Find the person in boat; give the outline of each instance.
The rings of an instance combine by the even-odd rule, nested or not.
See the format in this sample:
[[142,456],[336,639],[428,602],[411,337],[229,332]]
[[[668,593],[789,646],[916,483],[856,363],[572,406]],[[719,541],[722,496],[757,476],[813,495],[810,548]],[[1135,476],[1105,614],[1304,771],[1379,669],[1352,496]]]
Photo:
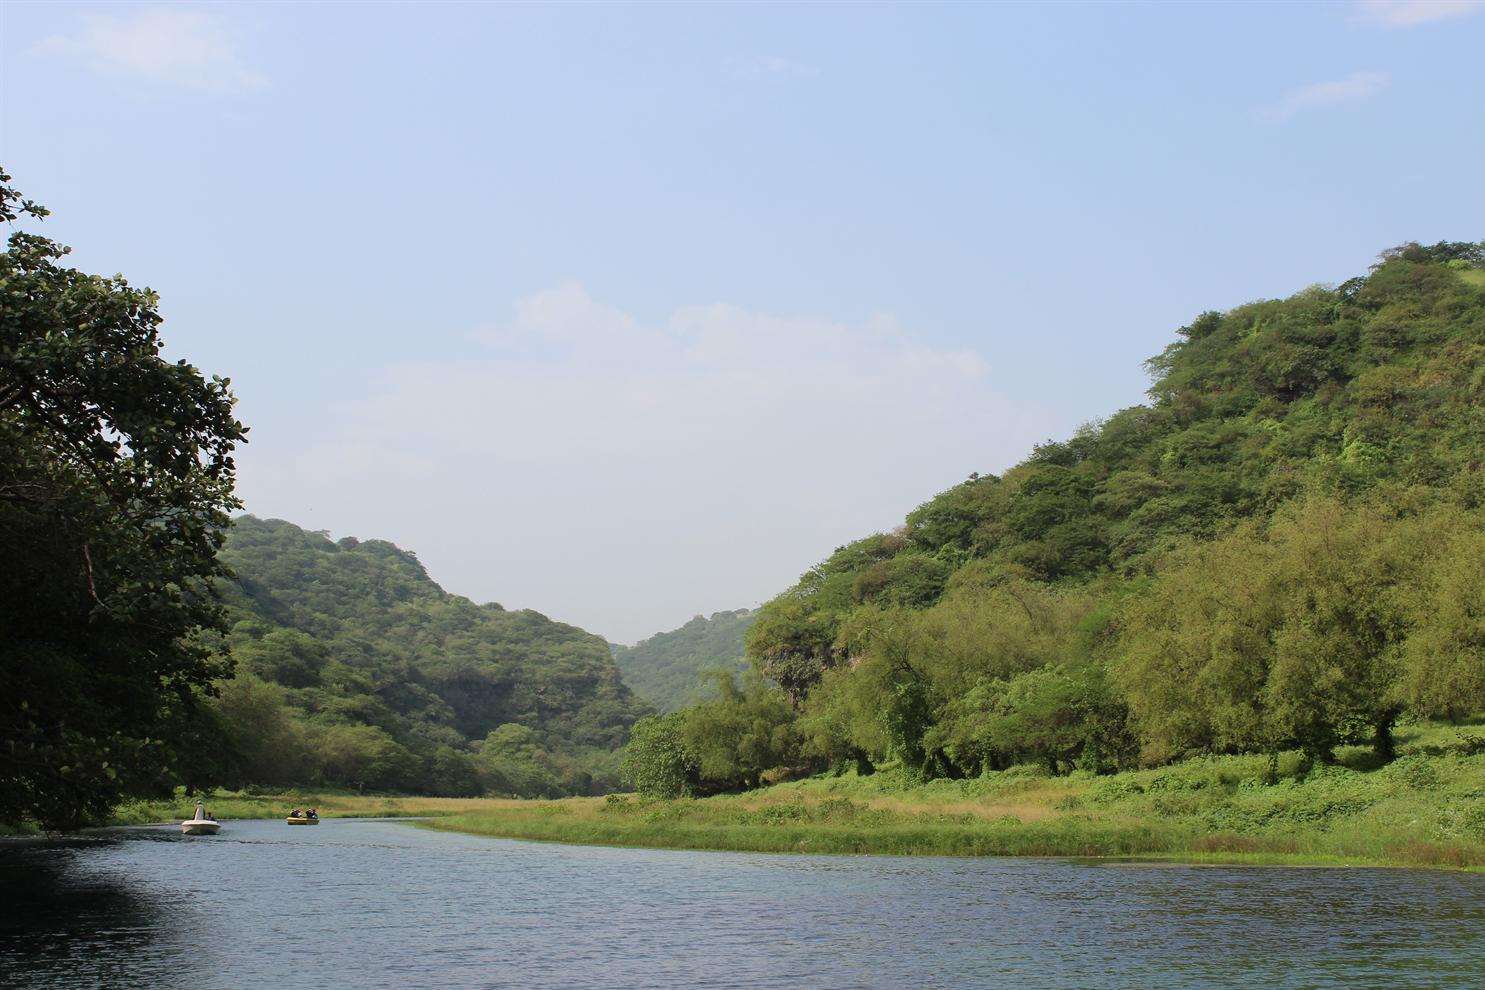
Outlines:
[[294,818],[300,818],[305,817],[301,809],[296,808],[291,811],[290,816]]
[[312,808],[308,809],[306,817],[313,819],[317,819],[318,817],[316,809]]

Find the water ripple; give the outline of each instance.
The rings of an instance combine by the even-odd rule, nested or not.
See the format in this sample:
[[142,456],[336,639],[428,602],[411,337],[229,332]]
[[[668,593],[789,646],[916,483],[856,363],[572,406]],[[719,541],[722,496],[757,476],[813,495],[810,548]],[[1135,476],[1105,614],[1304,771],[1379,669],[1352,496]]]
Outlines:
[[791,856],[570,847],[502,841],[416,829],[400,822],[328,820],[308,831],[272,822],[231,822],[220,836],[188,839],[169,829],[124,829],[85,841],[0,848],[0,986],[18,988],[145,987],[236,988],[269,984],[463,988],[895,988],[899,987],[1142,988],[1174,990],[1243,986],[1311,988],[1475,988],[1485,970],[1485,879],[1471,875],[1392,870],[1291,870],[1225,867],[1122,869],[1073,861]]

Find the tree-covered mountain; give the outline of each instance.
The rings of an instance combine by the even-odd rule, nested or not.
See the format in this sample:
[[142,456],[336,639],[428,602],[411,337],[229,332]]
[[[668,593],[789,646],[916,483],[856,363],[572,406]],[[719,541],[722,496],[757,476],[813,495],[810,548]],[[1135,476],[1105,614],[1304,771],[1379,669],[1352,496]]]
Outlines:
[[677,629],[656,634],[630,647],[613,645],[613,653],[626,683],[639,695],[661,711],[667,712],[700,700],[709,694],[710,673],[717,671],[740,673],[748,667],[744,655],[744,639],[756,616],[755,611],[744,609],[712,613],[711,617],[696,616]]
[[1322,761],[1341,743],[1369,741],[1385,759],[1398,718],[1464,715],[1485,706],[1485,244],[1443,243],[1389,250],[1368,273],[1347,282],[1197,316],[1149,366],[1151,400],[1047,444],[1000,476],[975,475],[910,512],[902,527],[845,545],[762,608],[746,642],[754,664],[769,679],[637,730],[630,769],[690,790],[740,786],[769,766],[902,765],[914,774],[955,776],[1034,759],[1058,770],[1113,768],[1204,752],[1301,750]]
[[328,538],[282,521],[242,516],[232,526],[220,557],[235,577],[223,586],[230,628],[220,644],[236,659],[236,675],[222,685],[217,707],[235,751],[233,774],[240,782],[262,784],[326,784],[448,794],[492,792],[550,795],[601,791],[614,785],[615,752],[626,740],[629,727],[646,709],[622,682],[605,640],[531,611],[509,611],[496,604],[479,605],[441,590],[413,554],[384,541]]

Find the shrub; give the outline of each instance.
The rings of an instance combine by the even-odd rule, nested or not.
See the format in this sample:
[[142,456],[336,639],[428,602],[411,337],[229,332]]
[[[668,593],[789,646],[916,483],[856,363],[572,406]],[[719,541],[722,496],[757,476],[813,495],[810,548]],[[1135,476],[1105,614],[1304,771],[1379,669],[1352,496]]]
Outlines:
[[675,713],[664,716],[652,716],[640,719],[634,725],[621,767],[625,779],[644,797],[671,798],[691,796],[695,791],[697,768],[680,740],[684,717]]

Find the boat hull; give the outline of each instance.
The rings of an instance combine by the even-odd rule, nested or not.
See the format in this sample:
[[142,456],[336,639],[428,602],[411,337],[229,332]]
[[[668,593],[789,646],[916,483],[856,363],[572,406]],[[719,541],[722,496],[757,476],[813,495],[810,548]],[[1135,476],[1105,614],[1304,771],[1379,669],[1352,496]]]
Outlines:
[[320,819],[314,818],[299,818],[289,817],[285,819],[287,824],[292,825],[317,825]]
[[213,835],[218,833],[220,829],[220,824],[214,821],[187,821],[180,824],[181,831],[188,835]]

